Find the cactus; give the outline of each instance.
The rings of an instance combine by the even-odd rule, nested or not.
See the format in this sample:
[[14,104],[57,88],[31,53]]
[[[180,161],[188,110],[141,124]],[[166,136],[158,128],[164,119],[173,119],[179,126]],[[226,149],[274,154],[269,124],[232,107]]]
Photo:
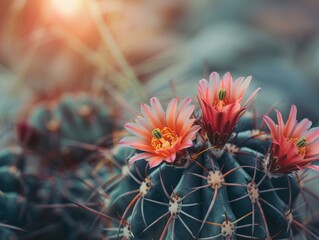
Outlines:
[[[113,158],[123,164],[119,179],[109,193],[111,200],[109,215],[115,218],[112,228],[107,228],[109,239],[259,239],[293,239],[299,234],[306,239],[319,239],[317,231],[303,226],[305,219],[310,216],[309,195],[318,199],[314,192],[304,186],[303,181],[311,181],[319,176],[308,178],[309,170],[296,171],[296,165],[298,169],[307,168],[317,170],[317,166],[311,163],[318,158],[317,140],[319,134],[317,128],[309,131],[310,123],[305,120],[298,124],[293,108],[285,126],[281,116],[277,112],[279,127],[263,117],[271,132],[267,132],[265,125],[261,119],[253,118],[245,106],[259,90],[257,89],[245,103],[241,105],[242,97],[251,79],[240,78],[233,83],[230,74],[226,74],[220,81],[217,74],[213,72],[210,83],[201,79],[199,86],[199,97],[202,113],[198,113],[190,103],[190,99],[183,100],[179,105],[174,98],[169,104],[165,112],[156,97],[151,99],[150,106],[143,104],[141,107],[142,115],[137,117],[134,123],[125,124],[125,128],[136,136],[123,137],[120,144],[134,149],[120,148]],[[283,139],[278,151],[275,139],[282,130],[284,136],[289,135],[289,129],[297,129],[293,136],[299,134],[303,135],[302,142],[289,136]],[[256,129],[255,122],[261,122],[260,126]],[[199,132],[198,124],[203,127]],[[288,150],[285,158],[283,152]],[[295,161],[292,167],[290,161]],[[216,100],[211,101],[208,97]]]
[[[130,168],[130,174],[126,174],[123,181],[111,192],[111,203],[110,214],[115,217],[118,213],[130,222],[131,234],[131,239],[155,239],[210,239],[224,237],[243,237],[259,239],[274,237],[279,239],[291,237],[292,231],[285,232],[290,223],[285,214],[289,212],[289,204],[291,200],[286,198],[289,190],[292,199],[296,198],[299,190],[296,180],[290,176],[285,176],[277,178],[270,178],[264,171],[262,164],[263,154],[245,146],[245,144],[237,145],[240,141],[234,139],[231,145],[227,145],[225,152],[218,159],[211,151],[204,153],[200,156],[186,168],[177,168],[171,165],[163,165],[155,169],[149,169],[148,164],[134,163]],[[258,141],[253,138],[254,143],[266,147],[270,141]],[[195,148],[191,150],[195,154],[201,150]],[[120,225],[124,225],[124,221]]]
[[15,235],[14,231],[5,227],[0,227],[0,239],[11,240],[17,240],[18,238],[16,234]]
[[125,128],[134,135],[122,138],[118,145],[112,146],[109,141],[98,141],[106,135],[111,136],[115,125],[101,105],[89,98],[73,100],[67,97],[53,107],[40,107],[28,120],[17,125],[17,132],[20,143],[19,147],[3,149],[0,153],[0,223],[28,230],[11,232],[15,228],[4,228],[0,225],[0,236],[4,238],[23,239],[143,239],[296,239],[300,236],[305,239],[319,239],[318,231],[314,226],[317,222],[317,215],[313,213],[319,198],[309,184],[319,179],[317,166],[313,162],[319,158],[318,142],[319,132],[318,128],[309,129],[312,122],[306,119],[299,123],[296,119],[296,107],[292,106],[288,120],[284,124],[281,114],[277,111],[278,125],[267,116],[260,118],[248,112],[248,105],[259,90],[258,88],[242,105],[242,99],[251,79],[238,78],[234,83],[229,72],[220,80],[217,74],[213,73],[209,82],[205,80],[200,81],[198,91],[200,109],[191,104],[191,97],[179,101],[177,97],[170,101],[165,112],[157,98],[151,98],[150,105],[142,104],[141,113],[134,122],[125,124]]
[[[99,239],[103,238],[101,220],[97,218],[88,212],[78,208],[74,202],[97,210],[107,206],[107,195],[100,189],[110,176],[111,170],[108,165],[104,166],[97,161],[100,157],[96,153],[90,154],[100,146],[109,146],[113,139],[103,138],[112,136],[115,124],[111,120],[109,113],[102,104],[84,95],[79,98],[66,97],[52,107],[45,105],[36,108],[29,120],[20,122],[17,126],[17,132],[20,145],[0,150],[0,222],[24,229],[28,232],[15,232],[16,239]],[[1,232],[5,239],[14,236],[11,230],[6,229]]]
[[[66,171],[55,174],[36,173],[34,167],[38,165],[30,166],[37,161],[41,161],[41,158],[37,159],[37,156],[32,155],[28,155],[16,149],[5,149],[0,152],[0,160],[1,166],[0,175],[1,181],[0,188],[2,192],[0,198],[1,205],[0,216],[0,222],[4,222],[27,230],[29,232],[19,232],[15,234],[21,237],[28,239],[91,239],[99,239],[102,237],[100,221],[86,211],[79,209],[71,201],[75,201],[95,209],[101,209],[105,204],[105,199],[107,196],[100,191],[97,191],[100,185],[104,183],[109,177],[109,173],[106,168],[96,170],[92,165],[85,163],[80,164],[72,171]],[[26,167],[17,168],[23,162]]]
[[3,223],[0,223],[0,239],[3,239],[14,240],[18,239],[18,237],[15,233],[14,231],[20,231],[25,232],[25,230],[14,226]]
[[109,146],[113,143],[112,134],[114,132],[116,124],[111,119],[110,114],[110,110],[97,101],[87,95],[82,94],[77,96],[68,95],[63,97],[60,101],[52,103],[48,102],[35,107],[28,120],[20,122],[17,126],[17,132],[19,140],[23,146],[34,151],[42,155],[46,162],[53,168],[63,168],[72,166],[92,153],[87,148],[76,146],[82,143],[97,144],[95,145]]

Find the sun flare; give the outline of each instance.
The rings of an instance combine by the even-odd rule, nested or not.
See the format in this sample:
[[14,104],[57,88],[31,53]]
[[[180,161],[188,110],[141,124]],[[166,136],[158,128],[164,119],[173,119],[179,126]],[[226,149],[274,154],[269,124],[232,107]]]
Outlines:
[[68,1],[62,0],[50,0],[52,8],[58,13],[65,17],[71,17],[78,14],[81,10],[82,9],[84,4],[84,0],[66,0]]

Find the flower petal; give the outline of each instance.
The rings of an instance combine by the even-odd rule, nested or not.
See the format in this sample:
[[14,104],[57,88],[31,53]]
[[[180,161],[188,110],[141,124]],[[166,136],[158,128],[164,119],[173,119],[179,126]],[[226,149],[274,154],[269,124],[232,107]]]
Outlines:
[[159,122],[155,114],[153,113],[151,107],[146,104],[142,104],[141,107],[141,112],[146,119],[147,119],[150,124],[152,128],[157,128],[155,127],[159,125]]
[[[144,158],[145,160],[150,162],[150,167],[156,166],[164,161],[172,163],[175,161],[177,152],[185,148],[193,145],[192,141],[196,136],[196,134],[200,126],[193,126],[196,119],[192,119],[190,118],[194,110],[194,105],[191,104],[191,98],[187,98],[183,100],[178,104],[178,99],[176,98],[172,99],[168,105],[166,113],[157,98],[151,98],[150,102],[150,106],[146,104],[141,105],[141,116],[136,117],[135,122],[126,123],[124,128],[136,136],[126,136],[120,140],[120,144],[135,148],[144,152],[133,156],[130,160],[130,163]],[[169,144],[161,145],[164,141],[162,136],[159,137],[160,140],[154,148],[153,144],[153,137],[152,132],[157,128],[161,131],[165,131],[165,134],[172,134],[172,138],[165,138],[165,141],[169,141]]]
[[290,134],[296,126],[297,124],[296,118],[297,114],[297,109],[295,105],[292,105],[290,111],[288,119],[286,123],[284,134],[286,136],[288,136],[289,132]]
[[293,136],[291,137],[300,137],[304,135],[310,127],[311,127],[312,123],[309,119],[303,119],[297,126],[294,130],[293,132]]
[[[243,97],[251,81],[252,77],[250,76],[246,78],[240,77],[234,81],[230,73],[228,72],[220,79],[218,73],[214,72],[210,75],[209,82],[205,80],[200,80],[198,86],[198,97],[202,112],[202,116],[203,126],[212,145],[218,148],[222,148],[228,140],[227,136],[231,136],[232,133],[241,117],[246,110],[245,104],[247,104],[257,94],[260,89],[255,90],[253,94],[247,100],[244,105],[241,104]],[[220,96],[221,92],[223,96]]]
[[281,113],[277,110],[276,109],[277,117],[278,125],[278,129],[279,133],[283,133],[285,123],[284,125],[284,123]]
[[191,139],[189,140],[194,140],[196,137],[196,133],[202,128],[198,125],[194,125],[196,126],[193,126],[190,130],[187,135],[185,135],[184,139],[188,140]]
[[306,137],[308,143],[310,143],[319,138],[319,127],[315,127],[317,128],[313,128],[308,131],[305,135],[304,137]]
[[155,110],[154,111],[156,115],[159,119],[160,122],[162,126],[165,125],[166,121],[165,120],[165,113],[161,104],[157,98],[155,97],[154,97],[150,99],[151,108]]
[[149,153],[139,153],[141,154],[136,154],[132,156],[129,160],[129,164],[131,164],[136,161],[139,160],[143,159],[147,159],[153,157],[153,155]]
[[126,123],[124,126],[126,130],[127,130],[135,135],[143,138],[147,138],[150,134],[150,131],[146,129],[135,123]]
[[274,139],[275,137],[276,139],[277,133],[277,126],[273,121],[272,119],[265,115],[264,114],[263,119],[264,121],[267,125],[270,130],[270,132]]
[[180,134],[181,135],[183,135],[185,133],[181,131],[183,131],[185,127],[185,123],[189,121],[192,121],[192,125],[195,121],[195,119],[189,119],[195,108],[195,107],[196,106],[192,105],[183,110],[178,116],[176,122],[176,132]]
[[165,160],[170,163],[173,163],[175,161],[176,157],[176,152],[173,152],[173,153],[166,157]]
[[152,146],[150,146],[149,142],[142,141],[144,140],[142,139],[137,137],[131,136],[127,136],[123,138],[122,138],[119,143],[121,145],[123,145],[135,148],[143,151],[147,151],[151,152],[155,150],[154,149]]
[[178,100],[177,98],[173,98],[168,105],[166,113],[166,120],[168,127],[172,129],[176,129],[175,125],[176,119],[177,102]]
[[[294,171],[306,168],[311,168],[315,170],[319,169],[317,166],[311,165],[311,163],[319,159],[319,128],[310,129],[312,122],[307,119],[303,119],[300,123],[296,120],[297,108],[292,104],[288,119],[286,123],[284,123],[281,113],[277,111],[278,126],[268,117],[264,115],[264,120],[268,126],[271,132],[273,142],[270,149],[271,157],[272,159],[276,158],[277,159],[274,164],[269,168],[276,174],[284,173],[288,174]],[[301,146],[295,142],[302,137],[306,137],[306,144]],[[278,165],[282,167],[279,170],[275,168]]]
[[309,165],[305,168],[308,168],[316,171],[319,172],[319,166],[315,165]]
[[194,105],[191,105],[192,98],[190,97],[183,99],[178,105],[177,110],[177,114],[178,116],[184,112],[186,108],[193,106]]
[[162,163],[164,159],[161,157],[151,157],[153,158],[149,158],[148,160],[150,168],[156,167],[157,166]]

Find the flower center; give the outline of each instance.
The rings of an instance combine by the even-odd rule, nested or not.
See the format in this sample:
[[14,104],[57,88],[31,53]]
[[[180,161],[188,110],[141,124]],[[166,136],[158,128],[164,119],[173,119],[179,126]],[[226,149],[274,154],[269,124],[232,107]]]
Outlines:
[[213,104],[213,106],[219,109],[219,110],[223,109],[224,106],[228,104],[227,103],[225,99],[226,97],[226,90],[222,88],[218,91],[218,100],[215,100]]
[[177,134],[171,129],[167,127],[165,127],[161,130],[158,128],[154,129],[152,132],[153,137],[151,141],[151,144],[154,148],[156,150],[168,149],[172,147],[176,142],[178,138]]
[[306,154],[308,148],[307,145],[307,141],[305,137],[302,137],[298,138],[287,138],[287,140],[295,144],[298,148],[298,154],[304,157]]

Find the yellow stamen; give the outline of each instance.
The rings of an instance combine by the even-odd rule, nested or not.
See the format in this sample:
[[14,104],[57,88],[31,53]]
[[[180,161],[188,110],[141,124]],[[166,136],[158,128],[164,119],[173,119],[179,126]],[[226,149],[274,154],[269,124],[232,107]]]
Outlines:
[[167,127],[165,127],[161,130],[158,128],[154,129],[152,132],[153,137],[151,141],[151,145],[153,146],[155,150],[167,149],[173,146],[176,142],[178,138],[177,134],[171,129]]
[[296,138],[298,137],[294,138],[287,138],[287,140],[295,144],[298,148],[298,154],[304,157],[306,155],[308,147],[307,146],[307,141],[305,137]]

